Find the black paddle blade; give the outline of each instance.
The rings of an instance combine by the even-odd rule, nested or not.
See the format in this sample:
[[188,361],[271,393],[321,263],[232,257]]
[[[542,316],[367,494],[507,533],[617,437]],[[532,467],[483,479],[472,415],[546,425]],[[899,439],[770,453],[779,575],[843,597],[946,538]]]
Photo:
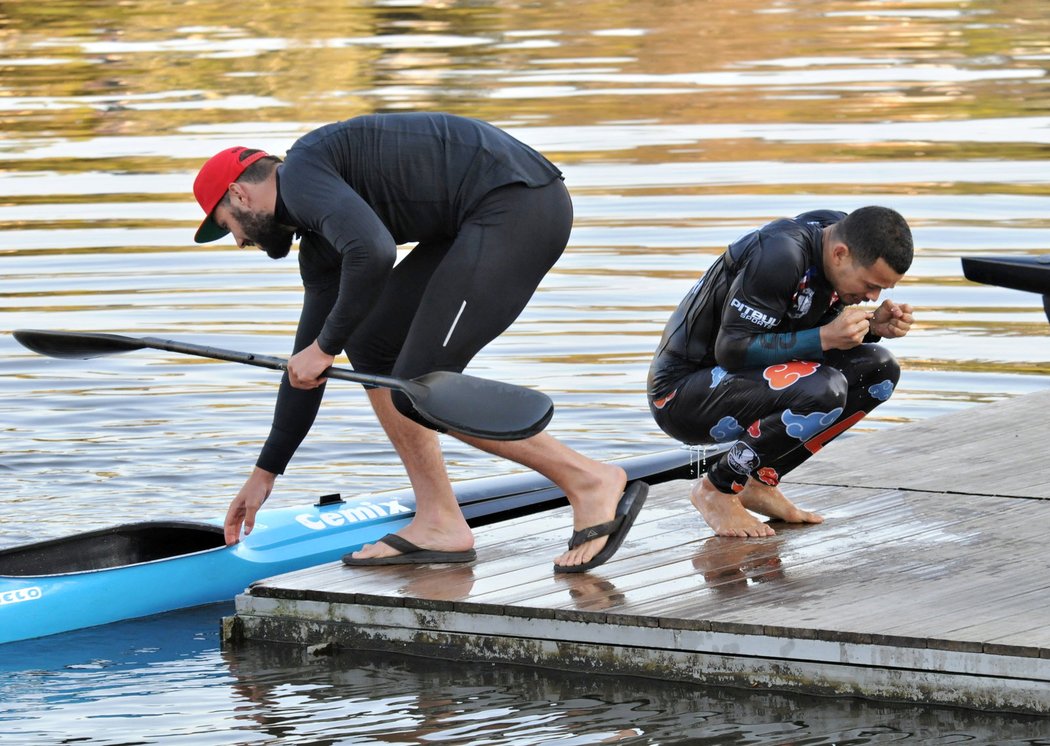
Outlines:
[[490,440],[517,440],[530,437],[542,431],[553,417],[553,402],[544,393],[515,385],[456,373],[438,371],[424,375],[407,382],[403,390],[409,397],[419,414],[438,428]]
[[13,335],[18,342],[36,353],[52,357],[85,359],[143,349],[148,346],[136,339],[117,335],[98,333],[71,333],[42,330],[14,330]]

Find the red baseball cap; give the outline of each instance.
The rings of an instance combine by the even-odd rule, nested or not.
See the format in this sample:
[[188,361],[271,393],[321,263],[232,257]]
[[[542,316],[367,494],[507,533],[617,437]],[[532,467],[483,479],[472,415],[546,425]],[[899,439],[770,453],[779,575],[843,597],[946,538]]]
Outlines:
[[212,220],[212,213],[227,191],[230,184],[236,181],[249,166],[260,159],[269,156],[265,151],[236,146],[224,150],[209,159],[201,168],[194,182],[193,190],[197,201],[207,215],[195,233],[195,242],[204,243],[216,240],[230,233]]

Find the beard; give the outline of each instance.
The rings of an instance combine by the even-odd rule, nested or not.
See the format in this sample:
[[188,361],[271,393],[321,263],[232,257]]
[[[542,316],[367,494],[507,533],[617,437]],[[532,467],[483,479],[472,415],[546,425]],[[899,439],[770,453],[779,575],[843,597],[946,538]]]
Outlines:
[[261,213],[255,213],[231,207],[232,214],[242,228],[245,238],[273,259],[280,259],[286,257],[289,253],[295,230],[279,224],[273,215]]

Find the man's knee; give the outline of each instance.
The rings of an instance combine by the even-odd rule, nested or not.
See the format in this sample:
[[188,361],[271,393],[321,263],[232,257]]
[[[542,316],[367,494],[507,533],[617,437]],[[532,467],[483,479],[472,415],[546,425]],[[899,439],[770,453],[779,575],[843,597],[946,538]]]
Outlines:
[[838,369],[828,366],[821,366],[813,375],[799,380],[794,387],[792,400],[789,404],[789,408],[801,411],[828,412],[845,405],[849,391],[849,385],[846,376]]
[[376,337],[369,335],[360,335],[354,334],[348,342],[346,348],[347,356],[356,372],[374,375],[390,375],[401,348],[388,346],[376,341]]
[[899,379],[901,370],[900,365],[896,358],[890,350],[882,345],[873,344],[866,345],[868,356],[868,364],[873,373],[868,375],[881,375],[890,380],[895,384]]

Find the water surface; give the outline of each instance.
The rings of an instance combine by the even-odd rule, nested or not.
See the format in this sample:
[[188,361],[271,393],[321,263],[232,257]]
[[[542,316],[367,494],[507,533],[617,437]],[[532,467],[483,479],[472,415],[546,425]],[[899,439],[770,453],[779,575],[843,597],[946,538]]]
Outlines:
[[[149,351],[90,361],[49,360],[21,349],[6,332],[21,327],[146,334],[268,354],[288,354],[301,300],[294,259],[275,262],[226,242],[199,247],[191,239],[199,216],[189,188],[199,163],[222,147],[241,143],[280,153],[315,125],[374,111],[443,110],[492,121],[544,152],[564,169],[578,216],[569,249],[514,327],[479,356],[469,372],[541,388],[558,406],[551,433],[597,459],[661,450],[672,445],[651,423],[644,401],[645,372],[665,319],[688,288],[731,240],[767,220],[825,206],[847,211],[872,202],[898,208],[912,223],[918,251],[913,269],[889,297],[915,305],[919,322],[911,336],[891,343],[905,370],[896,396],[862,424],[871,431],[1045,388],[1050,367],[1050,328],[1035,295],[969,283],[961,275],[959,256],[1045,252],[1050,224],[1049,16],[1039,0],[552,2],[369,0],[256,4],[247,15],[215,2],[7,2],[0,10],[0,300],[0,547],[138,519],[219,516],[252,466],[271,419],[275,377],[267,371]],[[953,711],[705,691],[502,669],[435,671],[428,664],[349,657],[304,662],[291,654],[219,654],[212,609],[193,614],[175,638],[147,624],[138,643],[122,646],[127,627],[56,637],[25,655],[5,649],[0,735],[6,743],[72,740],[208,743],[430,741],[595,743],[624,735],[668,743],[687,733],[699,742],[776,743],[1010,741],[1047,735],[1026,720]],[[405,477],[356,386],[330,385],[321,419],[271,498],[289,506],[335,490],[348,494],[403,487]],[[498,474],[516,468],[445,440],[454,479]]]

